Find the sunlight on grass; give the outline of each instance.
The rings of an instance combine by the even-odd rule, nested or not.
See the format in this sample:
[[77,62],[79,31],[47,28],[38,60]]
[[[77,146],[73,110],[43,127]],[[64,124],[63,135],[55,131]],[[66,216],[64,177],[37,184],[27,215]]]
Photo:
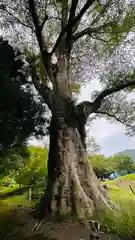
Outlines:
[[131,182],[132,180],[134,184],[135,182],[135,174],[127,174],[129,175],[121,176],[113,180],[106,180],[105,183],[111,185],[115,185],[119,182],[124,181],[124,182],[130,180]]
[[19,189],[19,184],[15,184],[17,185],[6,187],[4,187],[0,189],[0,194],[6,194],[14,191],[18,189]]
[[[113,212],[109,210],[107,210],[103,212],[98,217],[99,220],[101,224],[101,226],[105,226],[105,224],[108,228],[108,231],[117,233],[118,234],[122,234],[125,236],[131,236],[135,237],[135,196],[131,191],[129,187],[130,183],[133,187],[135,183],[135,175],[133,174],[128,174],[130,175],[123,176],[118,178],[114,180],[106,181],[105,182],[107,185],[112,199],[120,208],[120,210],[118,211]],[[133,189],[134,191],[134,186]]]
[[0,204],[2,204],[10,206],[15,206],[19,205],[28,206],[29,204],[28,205],[27,195],[25,194],[23,195],[10,197],[6,198],[8,199],[0,200]]

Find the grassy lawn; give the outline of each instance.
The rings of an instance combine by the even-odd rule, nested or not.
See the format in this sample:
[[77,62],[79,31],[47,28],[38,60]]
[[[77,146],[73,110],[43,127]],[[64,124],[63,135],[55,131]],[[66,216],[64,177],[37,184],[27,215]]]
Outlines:
[[19,189],[19,185],[17,184],[15,185],[6,187],[2,187],[0,190],[0,195],[3,194],[1,195],[6,194],[12,192],[18,189]]
[[9,197],[6,199],[0,200],[0,205],[6,205],[10,207],[15,207],[20,205],[27,206],[28,206],[28,203],[27,196],[25,193],[24,195]]
[[[111,196],[113,201],[119,206],[119,210],[114,212],[107,210],[103,212],[98,217],[102,226],[107,226],[108,230],[108,232],[114,232],[118,234],[122,234],[125,236],[134,236],[134,240],[135,238],[135,196],[131,191],[129,187],[129,183],[132,187],[134,191],[135,189],[135,175],[131,174],[114,180],[104,182],[107,184]],[[25,193],[21,195],[14,195],[14,196],[3,199],[0,200],[0,239],[4,239],[5,236],[7,232],[10,233],[18,223],[18,217],[16,214],[16,210],[19,205],[23,206],[24,208],[29,206],[29,204],[27,198],[27,193]],[[0,190],[0,195],[3,194],[8,194],[9,192],[17,190],[19,186],[17,185],[16,185],[12,187],[7,187],[3,189]],[[21,238],[19,237],[21,236],[17,237],[23,240],[25,238]]]
[[114,180],[106,181],[105,182],[107,185],[111,195],[112,199],[116,202],[118,201],[118,202],[122,200],[124,201],[131,200],[135,200],[135,196],[132,192],[129,186],[130,185],[135,193],[135,175],[133,174],[128,174],[130,175],[122,176]]
[[135,189],[135,175],[131,174],[128,174],[130,175],[120,177],[114,180],[107,181],[105,182],[107,185],[111,196],[113,201],[119,206],[119,210],[115,212],[113,212],[109,210],[107,210],[99,216],[99,220],[100,220],[102,226],[107,225],[109,231],[119,233],[117,234],[122,234],[125,236],[134,236],[135,238],[135,196],[131,191],[129,187],[129,183],[132,187],[134,191]]
[[[14,228],[18,225],[18,218],[16,210],[18,206],[28,207],[29,205],[27,198],[27,193],[25,193],[21,195],[16,195],[9,197],[8,195],[8,197],[4,199],[0,199],[0,240],[5,239],[6,234],[12,232]],[[0,196],[4,195],[2,194],[7,194],[13,192],[18,189],[19,189],[19,185],[14,185],[14,186],[2,188],[0,190]],[[20,237],[19,238],[20,240]]]

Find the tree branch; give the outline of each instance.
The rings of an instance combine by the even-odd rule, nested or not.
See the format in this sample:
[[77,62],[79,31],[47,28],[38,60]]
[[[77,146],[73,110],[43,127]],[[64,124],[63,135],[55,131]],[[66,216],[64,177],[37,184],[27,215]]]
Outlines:
[[70,24],[73,25],[71,27],[74,25],[78,24],[76,23],[80,21],[85,13],[89,8],[95,1],[96,0],[87,0],[87,1],[83,7],[78,15],[72,20]]
[[102,42],[108,45],[110,44],[106,41],[106,40],[96,36],[95,37],[91,35],[92,39],[101,41]]
[[44,53],[48,59],[49,52],[48,54],[47,50],[47,47],[45,45],[41,31],[41,27],[39,22],[38,17],[36,10],[35,2],[34,0],[30,0],[28,1],[29,5],[29,11],[32,17],[33,22],[35,29],[36,35],[39,45],[41,52],[45,52]]
[[[47,46],[45,44],[44,37],[43,39],[42,31],[39,21],[38,16],[36,10],[35,1],[33,0],[28,0],[29,6],[29,11],[32,17],[34,26],[35,26],[35,31],[37,39],[40,49],[40,51],[43,63],[46,70],[49,76],[50,77],[53,84],[53,86],[54,88],[56,84],[54,78],[54,73],[53,68],[51,62],[51,56],[49,52],[47,50]],[[43,26],[43,23],[42,24]]]
[[63,30],[67,24],[68,16],[68,0],[62,0],[62,14],[61,27],[62,31]]
[[2,5],[1,3],[0,7],[0,11],[1,10],[5,12],[11,16],[11,18],[12,16],[14,20],[17,20],[15,21],[25,27],[29,28],[34,32],[36,31],[32,28],[33,27],[26,24],[26,23],[21,21],[18,17],[14,16],[6,7],[6,5]]
[[69,18],[69,22],[70,22],[75,18],[75,14],[78,3],[78,0],[72,0],[72,4],[70,10]]
[[130,81],[124,84],[119,84],[116,86],[109,89],[106,89],[101,92],[92,104],[92,112],[95,112],[101,105],[103,99],[111,94],[115,93],[119,91],[129,87],[131,86],[135,86],[135,80],[131,81]]
[[85,13],[88,9],[94,2],[96,0],[87,0],[87,2],[86,2],[81,10],[77,16],[75,17],[69,22],[68,23],[65,27],[61,32],[58,38],[57,39],[55,44],[52,50],[51,55],[53,55],[53,54],[56,50],[58,47],[63,36],[66,32],[70,31],[71,27],[73,30],[74,25],[75,27],[77,23],[78,25],[78,21],[79,23]]
[[108,23],[98,27],[99,28],[93,28],[92,30],[92,25],[94,25],[100,18],[105,12],[109,6],[112,1],[113,0],[109,0],[107,4],[106,5],[105,4],[103,8],[100,12],[98,16],[94,19],[93,20],[90,25],[90,26],[80,32],[77,33],[74,37],[74,41],[75,41],[84,36],[85,35],[91,35],[91,33],[96,32],[99,30],[100,30],[104,27],[108,25]]
[[41,85],[37,75],[36,70],[36,68],[35,63],[31,63],[30,65],[30,69],[32,80],[33,83],[36,89],[43,99],[44,99],[50,110],[52,109],[53,93],[53,92],[47,85],[43,86],[42,83]]
[[90,35],[88,36],[92,35],[90,34],[97,31],[97,27],[96,29],[93,29],[89,27],[85,28],[85,29],[81,31],[76,33],[73,37],[73,42],[77,41],[78,39],[86,35]]
[[125,125],[126,127],[130,128],[133,126],[128,124],[124,121],[123,121],[119,118],[113,114],[111,113],[100,110],[96,110],[95,113],[103,115],[106,115],[110,117],[111,118],[113,118],[117,121]]
[[121,120],[114,115],[113,114],[98,110],[100,107],[103,99],[113,93],[115,93],[126,88],[130,86],[135,86],[135,80],[134,80],[124,84],[120,84],[115,87],[108,89],[103,90],[95,100],[94,102],[84,101],[77,105],[76,108],[77,113],[83,118],[84,124],[85,124],[90,114],[95,113],[99,113],[109,115],[107,116],[113,117],[118,121],[125,124],[127,127],[131,127],[130,125],[126,124],[125,123],[125,122]]
[[46,14],[41,25],[40,24],[40,28],[41,32],[42,30],[44,26],[44,25],[48,19],[48,15]]
[[[77,41],[78,39],[86,35],[92,36],[90,35],[93,33],[99,33],[97,32],[103,29],[109,25],[110,25],[111,21],[110,23],[107,23],[102,25],[98,27],[93,28],[90,26],[86,28],[81,31],[76,33],[73,37],[73,42]],[[102,32],[105,33],[107,32]],[[101,31],[100,33],[102,33]]]
[[82,102],[76,106],[76,111],[80,116],[83,120],[84,124],[86,124],[86,122],[89,116],[92,112],[92,103],[88,101],[84,101]]
[[[69,18],[68,22],[70,23],[75,17],[75,14],[78,3],[78,0],[72,0],[72,4],[70,10]],[[70,53],[72,45],[72,41],[73,31],[73,26],[72,26],[67,33],[67,37],[66,40],[67,38],[68,48],[68,52]]]

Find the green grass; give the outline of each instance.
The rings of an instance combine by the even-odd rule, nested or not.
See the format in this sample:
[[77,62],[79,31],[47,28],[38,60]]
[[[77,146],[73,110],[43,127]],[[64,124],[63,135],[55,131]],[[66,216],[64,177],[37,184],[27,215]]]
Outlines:
[[108,180],[103,183],[107,184],[107,186],[109,190],[113,200],[116,201],[117,201],[118,198],[120,200],[125,199],[130,199],[135,200],[135,194],[134,196],[129,186],[130,183],[130,185],[133,189],[135,192],[135,174],[129,174],[125,176],[122,176],[114,180]]
[[[132,186],[135,186],[135,175],[131,174],[124,176],[118,178],[114,180],[107,181],[105,182],[107,185],[111,196],[113,201],[119,206],[119,211],[111,212],[113,211],[107,210],[103,212],[98,217],[99,220],[101,224],[101,226],[107,226],[110,232],[114,232],[121,235],[128,236],[134,236],[135,239],[135,196],[131,191],[128,185],[131,184]],[[133,187],[133,191],[135,188]]]
[[134,236],[135,238],[135,199],[124,199],[122,200],[118,200],[116,201],[120,208],[119,211],[111,212],[113,211],[107,210],[103,212],[103,213],[98,216],[98,218],[100,222],[102,227],[106,225],[108,227],[108,231],[114,233],[119,234],[117,235]]
[[0,191],[0,195],[7,194],[12,192],[18,189],[19,189],[19,185],[17,184],[15,185],[1,188]]
[[[8,233],[9,235],[17,225],[18,227],[18,216],[16,210],[19,205],[24,207],[28,207],[29,205],[27,198],[27,193],[26,193],[22,195],[15,195],[11,197],[8,197],[5,199],[0,200],[0,239],[6,239]],[[6,194],[13,191],[13,192],[18,189],[18,187],[20,186],[16,185],[12,187],[6,187],[6,188],[1,190],[0,192],[1,196],[2,194]],[[15,239],[24,239],[23,236],[20,238],[20,236],[17,237]],[[10,237],[9,238],[10,240]]]
[[[134,236],[134,240],[135,238],[135,195],[133,195],[129,187],[128,188],[129,179],[131,185],[135,185],[135,175],[131,174],[129,175],[120,177],[120,178],[113,180],[104,182],[107,184],[107,185],[111,195],[112,199],[119,207],[119,211],[111,212],[113,211],[107,210],[106,210],[96,217],[97,218],[98,218],[100,222],[102,227],[106,225],[108,229],[108,232],[110,232],[122,235],[129,236]],[[18,205],[29,206],[27,198],[27,193],[26,193],[22,195],[17,195],[10,197],[6,199],[0,200],[0,238],[2,239],[1,235],[5,237],[7,232],[11,232],[16,225],[18,224],[17,219],[16,213],[14,211],[17,207]],[[0,194],[4,194],[17,190],[19,186],[17,185],[16,185],[12,187],[7,187],[0,191]]]
[[8,199],[0,200],[0,204],[3,204],[9,206],[15,206],[15,207],[19,205],[28,206],[29,204],[28,205],[27,195],[26,194],[17,196],[10,197],[6,198]]
[[118,181],[128,181],[129,180],[135,182],[135,174],[127,174],[129,175],[121,176],[120,177],[113,180],[108,180],[104,182],[110,184],[108,185],[114,184],[112,185],[117,184]]

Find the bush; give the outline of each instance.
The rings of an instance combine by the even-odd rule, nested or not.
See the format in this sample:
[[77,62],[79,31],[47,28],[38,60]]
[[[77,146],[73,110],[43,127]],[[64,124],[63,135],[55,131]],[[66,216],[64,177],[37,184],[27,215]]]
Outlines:
[[42,180],[37,181],[35,185],[33,186],[32,191],[32,200],[36,201],[37,202],[38,200],[39,202],[42,197],[44,193],[45,185],[45,179],[40,179]]

